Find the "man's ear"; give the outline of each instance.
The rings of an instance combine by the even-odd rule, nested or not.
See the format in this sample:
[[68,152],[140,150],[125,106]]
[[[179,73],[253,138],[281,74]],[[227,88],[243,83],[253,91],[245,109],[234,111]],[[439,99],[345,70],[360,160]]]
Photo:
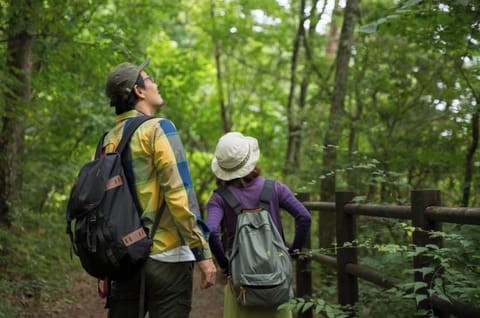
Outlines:
[[137,98],[144,98],[144,93],[142,88],[138,85],[134,85],[133,89],[135,94],[136,94]]

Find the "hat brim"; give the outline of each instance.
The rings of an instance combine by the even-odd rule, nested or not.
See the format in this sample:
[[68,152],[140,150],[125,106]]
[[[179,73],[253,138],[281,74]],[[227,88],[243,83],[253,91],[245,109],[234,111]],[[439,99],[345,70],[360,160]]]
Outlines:
[[258,142],[255,138],[249,137],[244,137],[248,140],[250,147],[251,151],[248,162],[240,168],[234,171],[228,171],[221,168],[218,164],[216,157],[214,157],[211,163],[211,168],[214,174],[217,178],[225,181],[229,181],[235,179],[244,177],[251,173],[254,169],[258,161],[260,156],[260,152]]
[[139,75],[141,71],[144,70],[145,67],[149,65],[150,61],[150,58],[147,58],[144,62],[137,66],[137,70]]

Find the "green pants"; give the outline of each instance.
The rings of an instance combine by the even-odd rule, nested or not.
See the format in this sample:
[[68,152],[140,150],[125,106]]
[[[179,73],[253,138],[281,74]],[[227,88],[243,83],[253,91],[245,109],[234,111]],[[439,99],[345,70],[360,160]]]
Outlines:
[[[188,318],[191,307],[193,276],[193,262],[172,263],[160,262],[152,259],[148,259],[145,264],[146,285],[145,288],[145,311],[148,311],[150,318],[176,317],[181,318]],[[110,307],[108,313],[108,318],[138,318],[140,279],[140,272],[129,280],[118,282],[112,282],[111,292],[108,302]]]

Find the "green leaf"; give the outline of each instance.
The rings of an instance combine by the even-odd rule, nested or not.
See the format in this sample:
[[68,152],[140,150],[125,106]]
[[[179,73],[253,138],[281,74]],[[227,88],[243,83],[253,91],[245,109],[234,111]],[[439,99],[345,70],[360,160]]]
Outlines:
[[415,249],[415,251],[417,254],[418,255],[428,251],[428,248],[419,246],[416,246]]
[[294,310],[294,311],[298,312],[299,311],[302,309],[305,303],[303,302],[299,302],[295,305]]
[[305,312],[311,308],[314,304],[312,302],[309,302],[305,303],[305,304],[302,309],[302,312]]
[[415,295],[415,298],[417,305],[422,301],[428,298],[427,295],[419,294],[421,295]]
[[328,305],[325,309],[327,317],[329,318],[333,318],[335,317],[335,313],[333,309],[329,306]]
[[367,198],[366,196],[355,196],[352,200],[352,202],[359,203],[365,202]]
[[379,23],[375,22],[373,23],[372,23],[360,26],[358,30],[360,32],[370,34],[377,32],[378,24]]
[[290,310],[294,308],[294,305],[289,302],[285,303],[284,303],[277,307],[277,311],[285,309],[288,310]]
[[420,289],[423,288],[428,287],[428,284],[424,282],[416,282],[412,284],[414,285],[413,286],[414,292],[415,292]]
[[317,299],[317,307],[319,306],[323,308],[324,307],[326,303],[325,300],[321,299]]
[[419,4],[423,2],[423,0],[410,0],[406,2],[406,3],[402,5],[402,8],[407,8],[418,5]]
[[442,293],[437,293],[436,295],[440,298],[450,303],[452,303],[452,302],[449,297]]
[[424,267],[422,268],[414,269],[414,272],[418,272],[422,273],[422,274],[423,279],[427,274],[430,274],[434,272],[435,270],[435,268],[431,267]]

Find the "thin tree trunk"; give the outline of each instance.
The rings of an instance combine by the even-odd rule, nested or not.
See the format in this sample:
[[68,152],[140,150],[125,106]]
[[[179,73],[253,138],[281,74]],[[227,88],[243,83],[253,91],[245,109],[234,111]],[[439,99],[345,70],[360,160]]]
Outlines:
[[[11,14],[7,31],[8,35],[7,45],[6,60],[7,78],[12,79],[6,84],[5,97],[5,106],[1,118],[0,143],[0,224],[9,226],[11,223],[11,206],[19,196],[22,186],[20,163],[22,162],[25,128],[23,125],[25,121],[25,115],[24,111],[30,98],[30,74],[32,66],[32,59],[31,57],[34,38],[26,29],[27,24],[25,20],[21,15],[24,11],[13,8]],[[26,1],[26,6],[31,7],[30,2]]]
[[[353,79],[354,83],[354,106],[350,113],[348,151],[348,162],[351,163],[355,162],[354,158],[354,154],[358,149],[357,125],[360,121],[363,115],[363,94],[362,96],[363,83],[366,67],[360,67]],[[347,184],[350,188],[355,190],[360,189],[359,176],[358,169],[347,170],[346,177]],[[355,64],[359,63],[359,65],[368,65],[369,57],[367,53],[364,60],[356,61]]]
[[215,1],[211,0],[211,6],[210,10],[212,22],[212,35],[214,43],[215,59],[216,70],[217,86],[220,108],[223,126],[223,132],[226,133],[231,130],[231,123],[229,111],[226,105],[224,95],[222,74],[221,61],[221,50],[218,41],[216,33],[215,14]]
[[463,70],[459,59],[455,66],[465,81],[465,82],[470,89],[472,94],[475,98],[476,104],[474,113],[472,115],[471,125],[472,131],[471,142],[466,155],[465,162],[465,174],[464,178],[463,191],[462,206],[467,207],[469,206],[470,197],[471,189],[471,185],[473,173],[474,160],[474,156],[478,147],[479,138],[480,120],[480,110],[479,106],[480,100],[480,95],[475,89],[468,77]]
[[315,67],[313,57],[313,53],[309,44],[310,39],[312,39],[318,35],[316,30],[321,16],[324,12],[326,6],[326,2],[324,2],[324,7],[317,17],[316,13],[319,1],[312,1],[308,18],[309,20],[308,34],[302,33],[305,61],[305,66],[302,73],[302,78],[300,86],[300,92],[298,102],[298,112],[297,121],[295,127],[296,128],[295,132],[292,136],[293,152],[292,156],[293,160],[293,167],[299,167],[301,164],[301,159],[302,131],[306,118],[305,117],[305,110],[307,103],[308,89],[309,89],[312,71]]
[[289,175],[294,167],[297,167],[295,162],[298,157],[299,148],[297,149],[300,143],[298,140],[300,137],[300,132],[301,128],[298,122],[298,119],[294,110],[295,96],[295,92],[297,80],[297,69],[301,46],[301,41],[304,36],[305,8],[306,0],[302,0],[299,9],[299,21],[296,35],[293,44],[293,50],[291,59],[290,76],[290,86],[287,105],[288,135],[286,159],[284,170],[284,175]]
[[330,27],[328,39],[328,44],[326,48],[326,54],[329,55],[333,55],[337,52],[338,46],[338,28],[336,20],[336,17],[339,13],[337,6],[339,1],[335,0],[334,3],[331,22]]
[[[305,17],[306,1],[302,0],[299,11],[299,22],[297,32],[294,41],[291,66],[290,88],[287,106],[288,128],[288,138],[286,158],[284,174],[288,175],[292,173],[295,167],[299,167],[301,163],[302,130],[305,119],[304,111],[307,104],[307,98],[311,72],[315,67],[310,46],[309,45],[309,39],[316,35],[316,28],[320,20],[320,16],[316,17],[318,0],[312,2],[310,9],[309,16]],[[298,100],[298,111],[294,110],[295,100],[295,92],[297,81],[297,69],[300,57],[300,52],[303,44],[305,59],[305,66],[302,75]],[[309,19],[309,26],[308,35],[305,34],[305,22]],[[326,4],[325,2],[324,8],[320,14],[323,14]]]
[[[344,14],[344,18],[341,32],[336,60],[336,71],[334,88],[327,129],[324,141],[324,148],[322,162],[322,167],[324,167],[324,178],[321,183],[321,197],[322,201],[335,201],[336,181],[335,173],[337,162],[337,155],[336,148],[339,143],[342,131],[341,121],[345,112],[344,107],[348,75],[349,63],[353,40],[354,30],[358,15],[359,5],[360,0],[347,0]],[[319,215],[319,243],[321,248],[326,248],[330,247],[334,239],[335,227],[335,218],[329,213],[321,212]]]
[[464,180],[463,193],[462,206],[467,207],[469,206],[470,195],[473,170],[474,162],[473,158],[478,147],[479,131],[479,124],[480,110],[477,103],[475,112],[472,117],[471,123],[472,133],[471,142],[468,151],[466,155],[465,164],[465,175]]

